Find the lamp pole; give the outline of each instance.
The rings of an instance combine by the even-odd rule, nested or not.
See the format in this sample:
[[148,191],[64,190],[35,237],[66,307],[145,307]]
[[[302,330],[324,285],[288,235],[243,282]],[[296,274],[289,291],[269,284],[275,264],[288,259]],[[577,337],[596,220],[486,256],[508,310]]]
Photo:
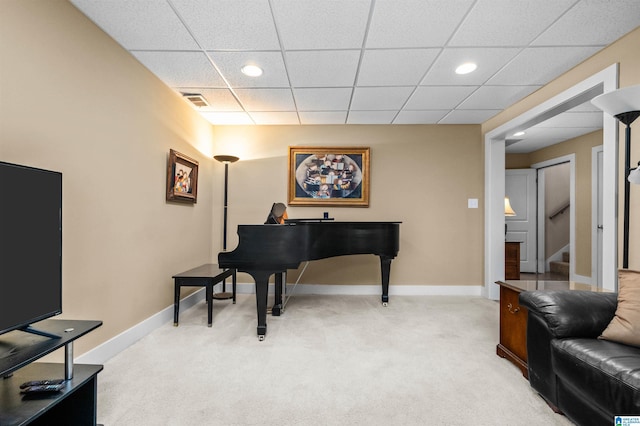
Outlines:
[[625,151],[624,200],[623,247],[623,268],[627,270],[629,263],[629,243],[630,199],[630,183],[628,179],[631,168],[630,154],[631,150],[631,123],[640,115],[640,111],[631,111],[615,115],[615,116],[619,121],[626,125],[625,132]]
[[636,85],[608,92],[593,98],[592,103],[601,110],[613,116],[626,126],[625,135],[625,169],[624,180],[625,186],[624,190],[623,239],[623,268],[627,270],[629,262],[629,221],[630,199],[630,183],[628,179],[630,173],[631,137],[631,123],[640,116],[640,85]]
[[[227,228],[228,206],[228,168],[229,164],[238,161],[238,157],[226,155],[215,155],[214,159],[223,163],[225,168],[224,185],[224,193],[223,216],[223,252],[226,252],[227,246]],[[223,283],[222,293],[213,294],[213,298],[220,300],[226,299],[230,299],[234,296],[230,293],[226,292],[226,278]]]

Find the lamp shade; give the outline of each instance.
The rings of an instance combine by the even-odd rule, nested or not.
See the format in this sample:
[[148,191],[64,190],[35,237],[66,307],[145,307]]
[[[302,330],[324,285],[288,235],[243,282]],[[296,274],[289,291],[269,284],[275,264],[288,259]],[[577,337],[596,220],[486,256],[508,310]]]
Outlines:
[[636,184],[640,184],[640,162],[637,167],[633,169],[631,169],[629,174],[628,177],[628,181],[631,183]]
[[623,88],[602,94],[591,100],[592,104],[603,111],[617,118],[626,125],[631,124],[640,114],[640,85]]
[[516,212],[511,208],[509,197],[505,197],[504,201],[505,207],[505,216],[516,216]]
[[223,163],[233,163],[239,160],[239,157],[228,155],[217,155],[213,157],[216,160]]

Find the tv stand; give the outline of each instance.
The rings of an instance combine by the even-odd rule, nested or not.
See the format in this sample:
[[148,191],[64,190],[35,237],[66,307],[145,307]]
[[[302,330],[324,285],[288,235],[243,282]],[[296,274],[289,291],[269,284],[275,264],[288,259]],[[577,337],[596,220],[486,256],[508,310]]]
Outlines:
[[[49,338],[40,334],[24,334],[20,329],[0,336],[0,345],[11,347],[9,355],[0,360],[0,399],[0,425],[45,425],[58,424],[81,425],[96,425],[97,375],[102,369],[102,365],[73,365],[73,341],[101,326],[102,321],[83,321],[50,319],[37,323],[38,331],[59,337]],[[66,379],[65,386],[60,392],[38,396],[26,396],[20,393],[19,385],[27,381],[62,378]],[[65,363],[33,363],[38,359],[62,347],[65,347]]]
[[30,325],[17,329],[24,332],[33,334],[54,339],[60,339],[61,337],[60,335],[54,334],[41,330],[36,329],[34,328]]

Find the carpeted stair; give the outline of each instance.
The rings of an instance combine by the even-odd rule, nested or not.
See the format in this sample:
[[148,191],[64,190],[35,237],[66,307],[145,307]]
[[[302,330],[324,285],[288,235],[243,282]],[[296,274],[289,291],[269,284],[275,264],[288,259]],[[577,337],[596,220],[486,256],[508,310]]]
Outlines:
[[563,252],[562,257],[562,261],[550,261],[550,272],[566,278],[568,281],[569,277],[569,252]]

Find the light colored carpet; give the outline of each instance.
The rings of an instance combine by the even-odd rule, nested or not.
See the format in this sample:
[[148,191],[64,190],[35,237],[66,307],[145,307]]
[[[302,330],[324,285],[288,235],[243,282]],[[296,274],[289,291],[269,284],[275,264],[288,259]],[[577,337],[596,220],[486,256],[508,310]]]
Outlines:
[[107,362],[98,380],[98,421],[106,425],[406,425],[571,425],[566,418],[553,412],[532,389],[515,366],[495,354],[499,324],[498,303],[477,297],[392,296],[388,307],[382,307],[378,296],[293,296],[282,317],[267,316],[268,328],[266,340],[260,343],[256,336],[255,299],[253,295],[239,295],[236,306],[229,301],[214,301],[214,327],[206,327],[206,303],[201,303],[181,313],[179,328],[168,323]]

